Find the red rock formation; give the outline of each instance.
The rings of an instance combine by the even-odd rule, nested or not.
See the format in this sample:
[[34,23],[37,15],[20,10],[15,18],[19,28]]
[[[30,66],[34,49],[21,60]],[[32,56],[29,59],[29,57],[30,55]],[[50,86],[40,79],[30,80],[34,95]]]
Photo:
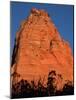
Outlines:
[[12,64],[11,73],[13,76],[11,79],[15,82],[12,83],[20,81],[21,79],[25,79],[29,81],[32,80],[38,81],[40,77],[45,80],[44,84],[46,84],[47,77],[49,72],[53,70],[55,70],[57,74],[61,74],[63,78],[63,81],[62,81],[57,78],[57,89],[58,89],[62,88],[63,84],[67,81],[65,80],[69,80],[73,82],[73,58],[69,44],[60,37],[60,34],[55,26],[47,13],[43,10],[38,10],[34,8],[31,11],[31,13],[28,18],[24,21],[23,21],[19,30],[16,35],[16,40],[15,44],[14,49],[12,60]]

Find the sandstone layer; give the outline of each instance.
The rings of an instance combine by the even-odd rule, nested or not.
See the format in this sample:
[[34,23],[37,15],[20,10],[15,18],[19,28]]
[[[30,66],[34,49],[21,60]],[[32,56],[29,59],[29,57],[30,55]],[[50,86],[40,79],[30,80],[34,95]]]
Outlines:
[[27,18],[27,19],[22,22],[19,30],[16,34],[16,39],[13,52],[12,59],[12,63],[11,72],[12,76],[11,78],[13,82],[13,84],[18,82],[22,79],[27,80],[30,82],[32,80],[38,81],[40,77],[45,80],[44,84],[46,84],[46,80],[49,72],[53,70],[59,75],[59,74],[62,75],[64,81],[60,82],[57,77],[58,86],[57,87],[63,86],[64,83],[68,80],[72,82],[73,82],[73,58],[71,49],[69,43],[61,38],[60,34],[54,24],[52,20],[48,14],[48,13],[43,10],[38,10],[34,8],[31,11],[30,15]]

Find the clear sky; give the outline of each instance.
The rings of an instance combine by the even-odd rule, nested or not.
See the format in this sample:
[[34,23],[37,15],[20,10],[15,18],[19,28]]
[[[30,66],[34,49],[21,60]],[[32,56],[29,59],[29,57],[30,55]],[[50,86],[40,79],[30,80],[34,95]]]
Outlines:
[[11,2],[11,11],[10,9],[11,13],[10,15],[11,17],[11,52],[12,54],[13,47],[14,45],[16,32],[17,32],[20,26],[20,23],[29,15],[31,8],[35,8],[34,7],[38,9],[43,9],[48,12],[55,25],[60,33],[60,34],[63,39],[68,41],[72,49],[72,52],[74,48],[73,47],[74,43],[73,45],[74,39],[74,35],[73,31],[74,31],[73,27],[74,29],[73,24],[73,16],[74,18],[73,13],[73,6],[71,5],[65,5],[49,4],[41,4],[33,3],[17,2]]

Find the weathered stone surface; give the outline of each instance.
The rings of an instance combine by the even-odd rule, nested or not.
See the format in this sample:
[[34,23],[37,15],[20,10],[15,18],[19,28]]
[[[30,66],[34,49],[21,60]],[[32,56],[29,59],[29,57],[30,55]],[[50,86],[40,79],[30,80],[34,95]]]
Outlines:
[[60,34],[55,26],[47,13],[43,10],[38,10],[34,8],[33,8],[28,18],[24,21],[23,21],[19,30],[16,34],[16,40],[14,50],[13,52],[12,63],[11,73],[13,77],[11,79],[13,78],[13,81],[16,82],[20,81],[22,79],[28,80],[28,81],[32,80],[36,80],[37,81],[40,77],[45,80],[44,84],[46,84],[47,77],[49,72],[53,70],[55,70],[57,74],[61,74],[63,78],[63,80],[61,83],[57,77],[57,82],[59,81],[58,85],[58,89],[63,86],[63,84],[67,81],[65,80],[69,80],[73,82],[73,58],[72,54],[71,49],[68,42],[64,41],[60,36]]

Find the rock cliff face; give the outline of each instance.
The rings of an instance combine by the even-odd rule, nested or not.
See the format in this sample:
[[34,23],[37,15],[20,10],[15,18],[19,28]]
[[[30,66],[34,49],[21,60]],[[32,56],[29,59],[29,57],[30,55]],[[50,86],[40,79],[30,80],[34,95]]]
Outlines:
[[17,83],[18,82],[22,79],[27,80],[30,82],[32,80],[38,81],[40,79],[38,78],[44,79],[44,84],[46,87],[46,82],[49,71],[50,73],[53,69],[57,74],[57,75],[61,75],[63,79],[62,80],[62,81],[57,78],[59,77],[56,77],[57,89],[58,89],[62,88],[63,84],[68,80],[72,82],[73,82],[73,58],[72,54],[71,49],[68,42],[67,42],[60,37],[60,34],[55,26],[47,13],[43,10],[38,10],[34,8],[33,7],[30,14],[28,18],[27,16],[27,19],[23,21],[18,32],[16,34],[16,39],[13,52],[12,59],[11,71],[12,77],[11,77],[13,84]]

